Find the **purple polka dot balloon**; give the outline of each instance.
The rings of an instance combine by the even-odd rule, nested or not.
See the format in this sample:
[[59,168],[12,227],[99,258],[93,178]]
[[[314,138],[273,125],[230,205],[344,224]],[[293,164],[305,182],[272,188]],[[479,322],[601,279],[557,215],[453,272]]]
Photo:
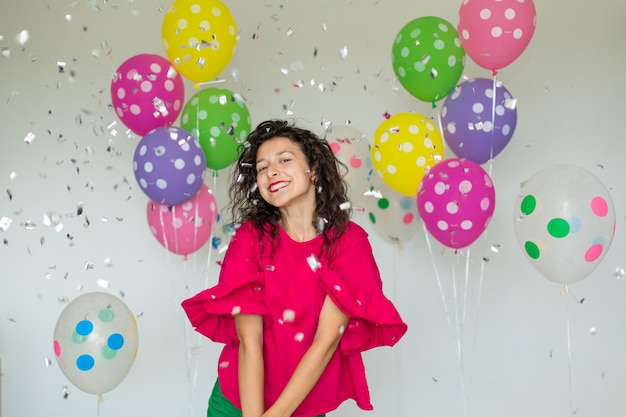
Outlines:
[[134,173],[137,181],[144,193],[152,200],[163,205],[174,205],[183,203],[191,199],[199,190],[203,183],[206,167],[206,162],[204,154],[197,139],[188,132],[178,127],[171,126],[157,128],[148,133],[139,141],[134,154]]
[[517,118],[516,102],[508,90],[496,81],[494,97],[494,80],[482,78],[475,78],[462,83],[445,99],[441,113],[441,118],[445,141],[450,149],[457,157],[470,159],[478,164],[482,164],[494,158],[504,149],[511,139],[516,128]]
[[610,194],[600,180],[592,173],[582,168],[572,165],[563,164],[546,167],[535,174],[523,184],[515,205],[514,214],[514,228],[517,239],[524,253],[533,266],[548,279],[559,284],[572,284],[585,279],[599,264],[606,254],[612,242],[615,230],[615,213]]

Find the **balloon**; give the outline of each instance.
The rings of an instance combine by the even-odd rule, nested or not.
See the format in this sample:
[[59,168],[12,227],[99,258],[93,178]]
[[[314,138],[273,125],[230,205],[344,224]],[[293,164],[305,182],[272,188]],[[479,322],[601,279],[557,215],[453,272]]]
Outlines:
[[532,0],[463,0],[459,13],[458,33],[466,53],[475,63],[484,68],[494,71],[505,67],[517,59],[527,47],[534,33],[536,22],[536,10]]
[[215,88],[207,88],[193,95],[183,108],[181,119],[181,126],[189,131],[198,139],[206,157],[206,166],[211,169],[218,170],[229,166],[237,159],[241,151],[240,147],[244,142],[251,130],[251,118],[247,107],[240,96],[227,89]]
[[522,185],[514,210],[514,228],[517,239],[527,258],[533,266],[549,280],[561,284],[572,284],[583,280],[599,265],[611,245],[615,230],[615,213],[610,194],[598,178],[590,172],[574,165],[562,164],[547,167],[536,173]]
[[369,175],[372,170],[372,166],[368,140],[362,132],[350,126],[335,126],[331,131],[326,134],[326,138],[333,152],[339,161],[346,165],[348,170],[344,177],[350,186],[351,199],[354,200],[359,197],[366,188]]
[[139,141],[134,154],[134,173],[137,181],[144,192],[149,198],[162,204],[171,205],[179,204],[188,200],[197,193],[202,184],[206,170],[204,155],[198,141],[186,131],[178,127],[170,126],[155,129],[147,134]]
[[400,194],[414,198],[417,192],[419,184],[423,176],[435,163],[444,158],[444,148],[443,141],[435,125],[423,115],[412,113],[399,113],[382,122],[375,131],[373,143],[370,150],[374,170],[387,185]]
[[491,219],[495,208],[495,190],[491,179],[481,166],[470,160],[459,158],[452,158],[437,163],[422,180],[417,196],[418,211],[427,230],[434,238],[447,247],[458,249],[469,246],[483,233]]
[[137,323],[134,316],[122,300],[112,295],[102,292],[94,292],[81,295],[70,302],[64,309],[58,319],[54,332],[54,351],[59,367],[65,375],[77,388],[92,394],[103,394],[113,389],[126,377],[137,355],[138,343]]
[[180,113],[184,103],[184,86],[182,78],[167,59],[158,55],[150,54],[140,54],[129,58],[119,66],[114,74],[110,88],[111,93],[112,105],[117,115],[126,127],[138,135],[143,136],[154,128],[172,125]]
[[427,16],[414,19],[405,25],[396,36],[392,48],[392,65],[395,73],[402,86],[413,96],[425,102],[434,102],[443,98],[453,89],[460,78],[464,68],[465,54],[456,30],[449,22],[441,18],[432,16]]
[[375,231],[382,237],[394,243],[405,243],[418,233],[420,225],[420,220],[416,204],[415,198],[407,197],[399,194],[390,188],[377,176],[372,176],[367,189],[363,200],[365,211]]
[[189,80],[197,82],[205,82],[217,76],[228,64],[232,59],[237,42],[237,26],[228,8],[220,0],[175,0],[164,16],[162,27],[162,44],[167,55],[178,71]]
[[154,201],[149,201],[147,207],[147,218],[150,229],[160,244],[169,251],[176,254],[187,255],[197,251],[209,240],[214,226],[217,220],[218,209],[216,200],[212,192],[206,185],[202,184],[199,192],[189,200],[181,204],[169,206],[159,204]]
[[494,100],[494,80],[478,78],[463,82],[445,99],[442,109],[441,118],[445,141],[449,148],[456,156],[469,159],[477,163],[482,164],[494,158],[506,147],[513,135],[517,121],[517,113],[515,100],[505,87],[496,83],[496,92]]

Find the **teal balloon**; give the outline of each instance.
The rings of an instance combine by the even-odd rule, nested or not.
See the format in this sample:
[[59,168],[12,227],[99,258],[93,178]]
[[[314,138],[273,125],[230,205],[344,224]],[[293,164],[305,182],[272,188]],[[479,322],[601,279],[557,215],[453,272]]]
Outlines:
[[433,103],[442,99],[454,89],[460,78],[464,69],[465,61],[465,52],[462,46],[456,28],[442,18],[431,16],[417,18],[406,24],[398,33],[395,38],[392,49],[392,65],[395,73],[404,89],[419,100]]
[[200,91],[190,98],[185,105],[181,113],[181,127],[197,138],[205,154],[207,168],[218,170],[228,167],[237,159],[242,150],[242,146],[251,130],[251,118],[247,107],[241,97],[228,89],[218,88],[208,88]]

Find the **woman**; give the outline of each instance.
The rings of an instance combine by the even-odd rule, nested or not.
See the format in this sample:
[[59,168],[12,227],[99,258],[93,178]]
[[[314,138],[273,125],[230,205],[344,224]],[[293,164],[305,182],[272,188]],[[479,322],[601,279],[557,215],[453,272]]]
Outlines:
[[277,120],[262,122],[250,135],[234,169],[230,192],[232,217],[238,228],[230,243],[222,265],[218,284],[183,302],[183,307],[196,330],[216,342],[225,343],[218,365],[218,380],[209,401],[208,416],[279,417],[308,417],[321,415],[334,409],[350,397],[364,410],[372,410],[361,355],[362,351],[379,346],[395,344],[407,330],[393,304],[383,295],[379,272],[365,231],[350,220],[351,211],[347,196],[348,187],[340,172],[340,165],[327,142],[308,130]]

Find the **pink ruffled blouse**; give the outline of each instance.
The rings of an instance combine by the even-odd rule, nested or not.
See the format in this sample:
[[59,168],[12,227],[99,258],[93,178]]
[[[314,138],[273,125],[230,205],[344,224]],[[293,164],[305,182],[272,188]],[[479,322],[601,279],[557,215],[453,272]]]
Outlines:
[[231,240],[221,270],[218,284],[184,301],[182,305],[196,331],[216,342],[225,344],[218,363],[218,377],[223,395],[241,409],[238,386],[238,341],[233,316],[240,313],[264,315],[265,406],[269,407],[274,403],[288,381],[302,357],[313,342],[322,305],[327,294],[350,319],[337,349],[315,386],[294,413],[293,417],[307,417],[326,413],[335,409],[346,399],[352,398],[361,409],[372,410],[361,352],[379,346],[393,346],[405,334],[407,327],[393,305],[383,294],[379,272],[365,231],[353,221],[336,243],[334,260],[319,255],[324,239],[321,235],[307,242],[295,242],[279,226],[279,244],[272,257],[269,237],[260,235],[251,222],[242,225]]

